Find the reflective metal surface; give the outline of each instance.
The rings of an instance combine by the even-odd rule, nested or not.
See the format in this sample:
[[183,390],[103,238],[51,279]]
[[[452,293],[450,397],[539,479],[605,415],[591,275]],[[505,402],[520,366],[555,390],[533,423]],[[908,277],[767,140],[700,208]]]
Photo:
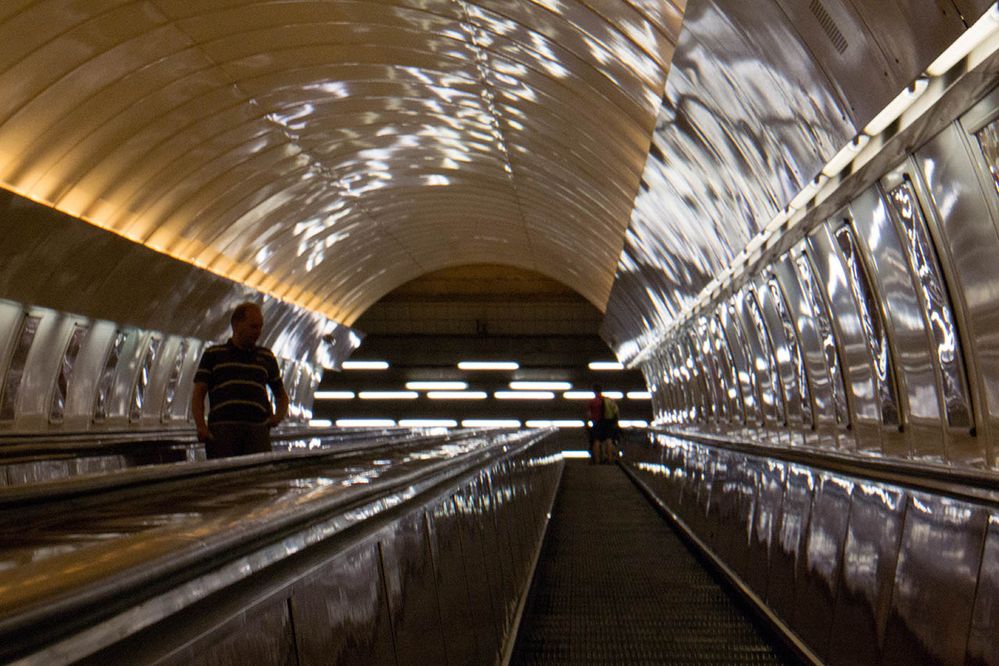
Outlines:
[[[450,658],[494,661],[510,636],[512,611],[526,590],[531,565],[512,559],[535,556],[562,463],[543,439],[547,433],[467,433],[448,437],[426,438],[339,454],[332,450],[300,456],[269,454],[252,459],[203,463],[201,474],[178,468],[143,471],[146,483],[167,482],[171,489],[166,504],[162,492],[132,493],[124,503],[115,495],[115,479],[74,481],[80,492],[95,494],[85,511],[60,510],[57,499],[48,499],[50,521],[36,520],[30,532],[5,530],[0,587],[6,601],[0,622],[5,658],[30,645],[33,659],[53,664],[91,654],[108,664],[128,660],[181,662],[204,654],[244,660],[253,653],[268,663],[283,663],[287,646],[298,663],[403,663]],[[59,637],[37,646],[36,612],[57,613],[59,607],[73,607],[81,622]],[[513,510],[527,538],[526,547],[514,549],[499,526],[514,523]],[[81,619],[95,610],[91,605],[108,594],[116,598],[114,613],[97,612],[91,625]],[[119,479],[123,487],[134,486],[136,470]],[[198,603],[211,595],[210,611]],[[40,516],[47,511],[41,504],[31,509]],[[15,520],[13,509],[1,520]]]
[[[649,441],[626,446],[625,460],[650,490],[751,592],[755,594],[822,663],[840,664],[875,663],[990,663],[994,657],[995,599],[999,547],[994,493],[986,479],[976,486],[984,495],[971,492],[958,497],[899,485],[659,434],[650,434]],[[706,488],[711,496],[704,511],[699,496]]]
[[458,263],[489,261],[523,266],[576,286],[594,305],[606,302],[683,13],[674,3],[605,3],[597,9],[576,0],[554,4],[470,1],[311,3],[191,3],[163,0],[66,9],[59,0],[34,0],[0,12],[0,81],[9,94],[0,108],[0,179],[7,187],[157,250],[348,324],[382,295],[422,273]]

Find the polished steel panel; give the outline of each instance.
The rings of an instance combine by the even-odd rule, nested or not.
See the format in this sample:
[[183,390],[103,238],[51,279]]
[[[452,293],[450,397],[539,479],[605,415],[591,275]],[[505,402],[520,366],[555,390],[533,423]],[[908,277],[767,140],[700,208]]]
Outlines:
[[990,664],[999,663],[999,643],[996,639],[995,632],[999,622],[999,605],[995,604],[999,596],[999,516],[993,509],[988,518],[988,529],[979,572],[974,608],[965,659],[966,664]]
[[918,288],[928,329],[932,335],[934,363],[940,374],[947,424],[954,428],[970,429],[974,424],[961,343],[942,270],[927,227],[926,219],[912,183],[908,176],[903,176],[902,181],[890,188],[886,195],[890,212],[899,229],[910,271]]
[[721,304],[718,309],[718,316],[728,337],[738,373],[741,390],[746,411],[746,423],[762,423],[763,417],[761,391],[752,353],[746,338],[734,300],[727,303]]
[[710,339],[713,343],[713,351],[729,403],[729,407],[733,424],[746,424],[746,410],[742,392],[742,388],[733,351],[726,334],[724,325],[716,314],[709,321]]
[[300,664],[394,664],[392,626],[381,569],[378,544],[369,540],[336,557],[319,571],[295,585],[291,593],[290,603]]
[[799,583],[805,563],[807,531],[811,513],[812,498],[816,480],[814,471],[798,465],[788,465],[779,523],[777,527],[770,556],[766,599],[769,606],[789,625],[796,626],[796,601]]
[[[859,13],[851,0],[814,0],[808,3],[789,0],[776,0],[778,4],[797,28],[802,39],[825,74],[838,88],[843,99],[848,100],[850,116],[856,127],[864,127],[911,79],[903,75],[881,49],[876,39],[876,34]],[[900,40],[912,39],[911,33],[900,31]],[[893,29],[902,29],[902,25],[894,25]],[[858,76],[857,72],[864,72],[865,76]],[[889,0],[882,4],[895,4]]]
[[129,421],[134,422],[139,421],[143,415],[147,390],[151,382],[151,377],[162,339],[157,336],[150,336],[146,342],[145,347],[132,388],[129,410]]
[[492,553],[486,552],[480,519],[477,513],[479,508],[478,495],[478,483],[477,479],[462,488],[453,498],[457,509],[458,529],[462,556],[469,594],[468,614],[465,619],[473,624],[481,663],[495,662],[501,648],[501,629],[503,625],[502,601],[494,596],[497,575],[495,562],[490,563]]
[[771,565],[771,560],[774,555],[781,519],[782,507],[787,479],[787,465],[779,461],[749,458],[746,464],[756,468],[756,476],[758,485],[756,507],[754,511],[749,551],[749,559],[746,580],[753,591],[761,598],[767,598]]
[[815,476],[815,487],[801,566],[795,592],[794,627],[796,634],[805,641],[816,654],[829,656],[830,623],[842,581],[843,560],[854,482],[836,475],[818,472]]
[[[905,248],[901,242],[880,189],[876,186],[867,190],[851,203],[852,221],[858,248],[862,250],[872,270],[866,273],[869,284],[883,303],[872,317],[874,336],[879,336],[891,347],[891,353],[885,356],[885,363],[894,367],[898,391],[899,424],[904,424],[905,434],[902,439],[892,432],[885,432],[885,454],[940,461],[945,459],[941,405],[930,349],[930,334],[925,323],[924,313],[909,268]],[[891,387],[890,375],[878,372],[886,387]],[[879,324],[873,322],[880,316],[885,330],[880,334],[876,333]],[[875,351],[875,357],[879,359],[883,352]]]
[[828,663],[839,664],[878,663],[883,647],[907,499],[902,490],[873,483],[857,481],[852,492],[848,528],[844,545],[842,564],[842,584],[837,595],[830,632],[831,638],[826,656]]
[[[765,299],[770,305],[777,316],[779,328],[783,335],[784,349],[787,358],[782,365],[785,367],[790,366],[791,372],[784,372],[784,382],[788,390],[788,399],[796,401],[797,410],[803,426],[810,429],[814,424],[814,416],[808,372],[802,355],[798,332],[791,317],[785,294],[774,272],[767,277],[766,285],[769,298]],[[777,326],[771,326],[771,330],[777,329]]]
[[973,158],[969,151],[966,137],[958,126],[952,126],[921,147],[914,155],[919,173],[926,186],[933,208],[939,212],[937,219],[943,242],[940,249],[954,270],[951,278],[956,288],[959,325],[968,337],[969,368],[972,372],[971,383],[977,384],[982,406],[981,429],[979,440],[980,456],[995,466],[995,450],[990,442],[991,434],[999,431],[999,312],[994,305],[999,299],[999,275],[995,259],[999,254],[999,238],[987,198],[994,195],[985,188],[992,185],[979,184]]
[[479,637],[489,631],[487,622],[488,614],[474,611],[470,598],[471,587],[467,581],[457,510],[452,498],[434,504],[427,514],[431,551],[433,559],[435,581],[440,607],[443,634],[448,663],[474,663],[481,660],[488,660],[493,648],[485,645],[485,637]]
[[111,341],[100,376],[95,397],[94,420],[101,421],[109,416],[109,409],[115,385],[114,379],[127,339],[127,333],[120,329],[115,331],[114,337]]
[[[809,256],[802,244],[795,256],[794,264],[801,289],[801,314],[799,329],[807,339],[804,332],[813,327],[820,346],[820,354],[810,354],[809,357],[821,362],[824,372],[811,375],[816,386],[826,386],[831,397],[831,408],[819,409],[819,413],[826,414],[832,412],[836,425],[848,425],[850,421],[846,390],[844,386],[843,371],[839,349],[831,319],[828,302],[818,281]],[[793,290],[792,283],[789,279],[784,285]]]
[[[188,665],[267,664],[292,666],[311,662],[301,660],[296,648],[295,639],[298,620],[293,622],[287,601],[282,598],[237,615],[210,634],[157,662],[164,664]],[[334,661],[327,661],[322,663],[345,663]]]
[[884,655],[894,663],[963,663],[972,616],[976,585],[988,523],[988,514],[982,509],[962,501],[911,491],[908,501],[885,638]]
[[845,221],[835,226],[833,235],[843,261],[849,287],[860,316],[861,327],[873,361],[875,387],[879,401],[881,421],[885,426],[896,426],[901,424],[893,355],[884,319],[879,305],[878,294],[874,289],[857,242],[855,232],[849,223]]
[[58,374],[53,389],[49,413],[49,421],[54,423],[63,421],[65,413],[66,402],[69,392],[69,388],[75,365],[83,343],[83,339],[89,330],[88,325],[74,324],[62,355]]
[[849,406],[853,409],[850,424],[856,434],[856,450],[881,452],[880,408],[875,390],[875,383],[869,346],[866,341],[858,312],[847,279],[846,272],[828,225],[822,225],[808,237],[807,253],[815,270],[815,276],[820,283],[827,299],[831,314],[830,320],[839,342],[840,359],[843,365],[843,376],[844,384],[850,392]]
[[[631,358],[655,339],[657,329],[666,327],[703,287],[723,271],[759,230],[784,206],[855,133],[848,104],[822,71],[822,64],[802,40],[799,27],[771,0],[749,4],[738,0],[706,0],[689,4],[642,178],[604,324],[605,336],[622,358]],[[886,101],[892,97],[876,83],[877,92],[865,88],[862,102],[883,95]]]
[[11,421],[16,417],[17,399],[27,362],[29,352],[42,319],[40,315],[32,315],[25,313],[22,318],[16,335],[8,364],[4,369],[2,388],[0,392],[0,421]]
[[383,532],[379,541],[387,601],[392,624],[396,659],[398,663],[444,663],[446,659],[440,610],[438,604],[437,586],[424,514],[420,510],[400,519]]
[[175,401],[180,380],[182,374],[188,361],[188,351],[190,347],[189,340],[180,340],[174,353],[174,362],[170,370],[164,390],[164,396],[161,411],[161,420],[167,422],[174,418],[175,405]]
[[758,299],[756,288],[745,288],[741,295],[752,328],[755,332],[758,345],[757,368],[761,371],[761,375],[767,377],[767,389],[764,393],[764,404],[771,408],[769,415],[770,425],[781,426],[787,425],[787,412],[786,391],[782,380],[777,357]]

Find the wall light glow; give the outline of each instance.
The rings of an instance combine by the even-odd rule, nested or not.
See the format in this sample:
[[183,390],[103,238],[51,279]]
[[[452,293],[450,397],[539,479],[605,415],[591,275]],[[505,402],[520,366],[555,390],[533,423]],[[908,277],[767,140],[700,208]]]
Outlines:
[[380,419],[346,418],[344,419],[338,419],[335,424],[339,427],[377,428],[384,427],[395,427],[396,421],[389,419]]
[[530,391],[534,390],[549,391],[568,390],[572,388],[571,382],[557,381],[513,381],[508,384],[510,388],[516,390],[525,390]]
[[345,370],[383,370],[389,368],[389,363],[385,361],[364,361],[356,360],[354,361],[344,361],[341,367]]
[[355,398],[355,393],[351,391],[317,391],[314,395],[314,400],[349,400]]
[[410,381],[405,384],[405,388],[411,390],[463,390],[468,388],[467,382],[459,381]]
[[466,419],[461,422],[462,427],[474,428],[478,427],[487,428],[516,428],[521,426],[521,421],[514,419]]
[[309,421],[309,427],[320,428],[330,427],[333,425],[331,420],[323,419],[314,419]]
[[482,400],[487,398],[487,393],[482,391],[431,391],[426,394],[428,398],[434,400]]
[[527,420],[525,426],[531,428],[545,428],[549,427],[570,428],[582,428],[586,424],[581,420]]
[[410,400],[418,398],[419,394],[414,391],[360,391],[359,398],[363,400]]
[[589,369],[597,371],[604,371],[623,370],[624,368],[623,364],[619,362],[603,361],[595,361],[588,364]]
[[651,393],[647,391],[630,391],[626,393],[629,400],[651,400]]
[[495,391],[494,398],[501,400],[550,400],[555,398],[555,394],[550,391]]
[[430,427],[453,428],[458,426],[457,420],[447,419],[402,419],[398,421],[398,425],[402,427],[410,427],[417,428]]
[[498,361],[462,361],[457,364],[458,368],[464,370],[515,370],[520,368],[518,362]]

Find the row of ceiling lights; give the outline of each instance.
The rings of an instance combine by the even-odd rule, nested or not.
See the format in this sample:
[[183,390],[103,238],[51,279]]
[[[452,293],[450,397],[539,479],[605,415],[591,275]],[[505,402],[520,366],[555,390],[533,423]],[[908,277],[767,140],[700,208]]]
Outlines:
[[[519,362],[511,361],[459,361],[456,366],[462,370],[489,370],[493,371],[516,370],[520,368]],[[343,370],[386,370],[391,366],[387,361],[379,360],[355,360],[353,361],[344,361],[341,366]],[[595,361],[588,364],[589,370],[602,371],[624,370],[622,363],[610,361]]]
[[[347,390],[329,390],[315,392],[315,401],[334,400],[350,400],[357,397],[363,400],[414,400],[420,396],[416,390],[396,391],[361,391],[357,393]],[[551,400],[556,398],[554,391],[548,390],[511,390],[493,392],[494,398],[502,400]],[[428,390],[425,397],[434,400],[483,400],[488,398],[488,393],[484,391],[452,390]],[[625,394],[620,391],[603,391],[601,395],[618,401],[626,396],[630,400],[648,400],[652,397],[648,391],[630,391]],[[565,391],[561,397],[570,400],[588,400],[594,397],[593,391]]]
[[[458,427],[458,421],[453,419],[401,419],[397,421],[391,419],[369,418],[344,418],[335,420],[336,427],[362,427],[375,428],[390,427],[433,428],[437,427],[444,428]],[[582,428],[586,424],[581,420],[529,420],[525,422],[515,419],[465,419],[460,422],[461,427],[471,428],[488,427],[516,428],[520,427],[537,428],[557,427],[566,428]],[[648,422],[643,420],[623,420],[618,423],[623,428],[642,428],[648,426]],[[309,422],[311,427],[331,427],[335,422],[325,419],[314,419]]]

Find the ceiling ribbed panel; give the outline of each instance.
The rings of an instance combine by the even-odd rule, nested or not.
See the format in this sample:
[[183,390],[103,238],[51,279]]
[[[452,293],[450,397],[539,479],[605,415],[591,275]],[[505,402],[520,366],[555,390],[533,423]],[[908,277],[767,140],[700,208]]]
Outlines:
[[134,2],[4,1],[0,17],[0,180],[9,188],[164,252],[349,323],[382,295],[423,273],[451,265],[488,262],[535,270],[574,287],[601,309],[608,299],[683,13],[671,2],[605,0],[536,2],[433,0],[401,2],[157,0]]

